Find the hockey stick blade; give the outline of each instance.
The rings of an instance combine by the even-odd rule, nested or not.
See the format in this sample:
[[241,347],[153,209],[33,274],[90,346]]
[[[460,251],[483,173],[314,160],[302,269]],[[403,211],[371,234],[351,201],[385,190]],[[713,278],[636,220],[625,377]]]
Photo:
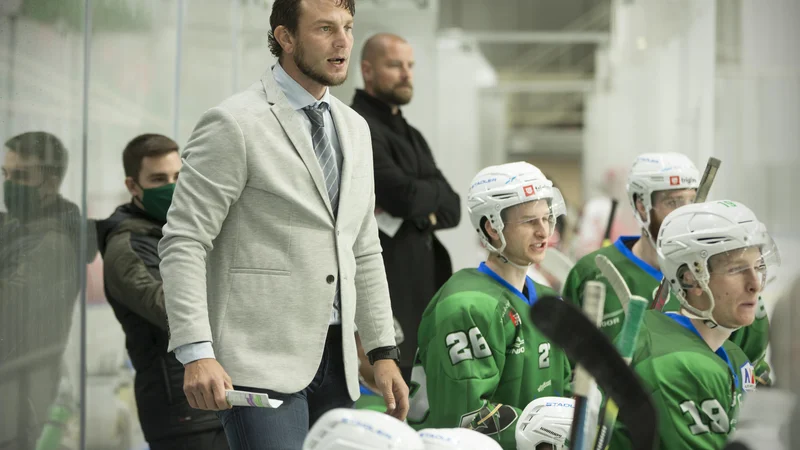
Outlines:
[[[706,201],[707,197],[721,164],[721,160],[713,157],[710,157],[707,163],[698,188],[694,203],[701,203]],[[667,278],[663,277],[651,305],[653,309],[659,310],[663,310],[664,306],[668,300],[669,296],[669,284]]]
[[619,419],[627,425],[633,450],[651,450],[656,446],[657,432],[657,413],[652,399],[642,384],[639,378],[622,358],[608,338],[576,307],[554,296],[543,296],[531,307],[530,316],[534,325],[557,345],[563,349],[569,358],[585,368],[593,377],[600,388],[619,406]]
[[575,264],[570,258],[556,248],[548,248],[545,253],[545,256],[543,260],[540,264],[541,268],[557,279],[562,287],[565,283],[568,275]]
[[595,258],[595,263],[600,272],[608,281],[622,305],[623,309],[627,312],[628,304],[632,295],[628,287],[623,278],[609,258],[599,253]]

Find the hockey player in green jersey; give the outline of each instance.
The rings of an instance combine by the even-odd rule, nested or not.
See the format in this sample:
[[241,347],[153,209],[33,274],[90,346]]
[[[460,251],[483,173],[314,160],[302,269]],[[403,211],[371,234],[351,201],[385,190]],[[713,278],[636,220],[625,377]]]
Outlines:
[[[701,175],[689,158],[679,153],[647,153],[637,157],[629,173],[627,187],[628,198],[642,230],[642,236],[622,236],[613,245],[602,248],[581,258],[570,272],[564,284],[563,293],[564,299],[580,306],[584,287],[587,281],[600,281],[607,284],[602,331],[612,339],[621,331],[624,315],[621,303],[595,265],[595,255],[602,254],[609,258],[624,278],[632,294],[648,299],[653,299],[662,277],[655,247],[655,239],[665,217],[677,208],[694,202]],[[768,342],[769,324],[763,304],[759,302],[756,320],[753,324],[734,333],[731,338],[757,366],[757,375],[764,384],[768,383],[769,369],[764,359]],[[670,293],[670,297],[663,311],[678,311],[680,304],[674,294]]]
[[[728,339],[733,331],[751,324],[756,320],[759,294],[765,286],[767,274],[781,263],[777,249],[765,227],[746,206],[730,200],[682,206],[665,218],[657,242],[659,263],[680,306],[680,312],[647,311],[631,364],[649,390],[659,414],[659,434],[661,450],[680,449],[713,450],[722,449],[736,425],[739,407],[746,392],[756,389],[754,367],[739,347]],[[612,438],[610,449],[623,450],[630,448],[624,427],[618,426]]]
[[521,411],[531,401],[539,397],[568,395],[570,370],[565,354],[536,329],[528,319],[529,307],[542,295],[557,295],[554,291],[535,283],[527,275],[528,265],[542,261],[558,217],[565,213],[565,205],[559,190],[535,167],[523,161],[485,168],[472,181],[467,203],[472,223],[490,256],[476,269],[463,269],[452,275],[431,301],[423,315],[418,334],[418,350],[411,380],[408,423],[417,429],[464,427],[472,428],[496,439],[504,449],[516,450],[515,430]]

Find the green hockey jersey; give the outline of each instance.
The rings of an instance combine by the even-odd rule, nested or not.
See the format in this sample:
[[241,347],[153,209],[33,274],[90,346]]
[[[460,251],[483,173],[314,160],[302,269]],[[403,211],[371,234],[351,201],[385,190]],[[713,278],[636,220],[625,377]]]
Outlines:
[[[581,258],[569,273],[562,291],[564,299],[581,308],[583,292],[587,281],[602,281],[606,287],[606,296],[602,326],[602,331],[613,340],[621,330],[624,319],[624,314],[620,301],[607,281],[596,267],[595,256],[599,254],[605,255],[615,266],[626,282],[632,294],[648,299],[653,299],[663,276],[659,269],[653,267],[633,254],[632,247],[638,240],[639,236],[622,236],[611,246],[602,248]],[[733,333],[730,340],[743,350],[748,357],[759,369],[757,376],[770,370],[764,361],[769,337],[769,322],[763,305],[760,301],[759,309],[754,323]],[[680,303],[677,297],[670,291],[670,297],[664,308],[664,312],[680,310]]]
[[[735,429],[739,408],[746,392],[756,388],[754,369],[742,350],[729,340],[715,353],[700,336],[690,319],[675,313],[663,313],[651,310],[646,313],[631,365],[640,377],[646,389],[651,395],[659,415],[660,450],[718,450],[723,449],[728,437]],[[631,449],[625,425],[618,422],[608,448],[616,450]]]
[[454,274],[434,297],[424,312],[418,332],[418,349],[412,374],[408,423],[416,429],[470,427],[496,439],[504,449],[516,450],[515,433],[517,420],[523,408],[534,399],[546,396],[569,396],[570,366],[563,351],[551,345],[550,341],[533,326],[529,319],[529,306],[541,295],[558,295],[553,291],[528,279],[523,294],[482,263],[478,269],[463,269]]

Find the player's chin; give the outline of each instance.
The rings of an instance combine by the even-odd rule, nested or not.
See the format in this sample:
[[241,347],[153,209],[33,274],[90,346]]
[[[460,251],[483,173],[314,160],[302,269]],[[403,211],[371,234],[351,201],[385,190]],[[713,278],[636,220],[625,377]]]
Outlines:
[[736,326],[743,327],[751,325],[755,321],[757,305],[739,305],[734,316],[734,320],[736,321]]
[[533,265],[540,264],[544,260],[546,252],[546,248],[539,251],[535,251],[530,249],[529,250],[526,255]]

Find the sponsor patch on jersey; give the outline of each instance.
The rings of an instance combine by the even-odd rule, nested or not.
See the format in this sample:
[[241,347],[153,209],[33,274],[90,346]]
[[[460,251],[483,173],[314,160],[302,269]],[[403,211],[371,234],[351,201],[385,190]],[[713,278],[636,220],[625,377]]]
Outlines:
[[743,389],[748,392],[756,390],[756,381],[754,367],[749,361],[740,367],[741,381]]
[[509,315],[511,321],[515,327],[520,325],[521,323],[521,317],[513,308],[508,311],[508,315]]
[[542,392],[549,387],[551,387],[552,383],[552,380],[547,380],[538,387],[537,392],[541,393]]
[[670,186],[676,186],[681,184],[681,181],[680,176],[670,176],[669,181],[670,182]]
[[535,195],[535,190],[533,185],[526,185],[522,187],[524,188],[523,189],[526,197]]

